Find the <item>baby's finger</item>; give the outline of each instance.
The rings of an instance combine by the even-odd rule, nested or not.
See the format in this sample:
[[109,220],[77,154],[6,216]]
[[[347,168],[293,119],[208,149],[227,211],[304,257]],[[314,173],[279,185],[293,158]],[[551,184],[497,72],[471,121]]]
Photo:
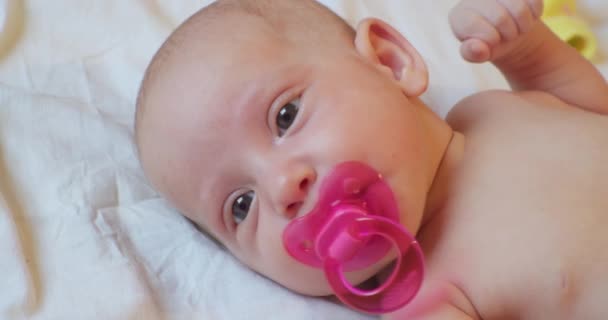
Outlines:
[[454,34],[460,41],[464,41],[475,38],[484,42],[491,47],[499,44],[501,37],[497,30],[484,18],[480,16],[477,12],[459,7],[450,13],[449,19],[452,30]]
[[532,10],[527,0],[497,0],[507,11],[511,15],[511,20],[515,22],[519,34],[522,34],[530,30],[536,19]]
[[499,2],[488,1],[484,1],[474,8],[482,16],[487,19],[490,24],[494,26],[499,33],[503,41],[506,42],[510,41],[516,38],[519,34],[518,27],[512,15],[506,6],[502,5],[502,2],[520,2],[524,0],[504,0]]
[[539,19],[542,15],[544,7],[544,1],[542,0],[526,0],[527,3],[535,19]]
[[482,63],[488,61],[491,57],[491,53],[490,49],[486,43],[478,39],[471,39],[464,41],[461,45],[460,50],[462,57],[466,60],[470,62],[477,63]]

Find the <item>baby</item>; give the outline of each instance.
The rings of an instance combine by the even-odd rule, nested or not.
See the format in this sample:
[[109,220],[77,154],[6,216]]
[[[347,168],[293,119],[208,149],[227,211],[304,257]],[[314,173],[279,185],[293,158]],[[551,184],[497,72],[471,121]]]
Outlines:
[[[174,32],[156,54],[145,75],[138,100],[136,120],[136,140],[143,168],[153,185],[186,216],[222,244],[247,266],[292,290],[306,295],[323,296],[332,294],[322,271],[298,262],[285,251],[281,236],[289,222],[310,212],[318,201],[320,184],[337,164],[349,161],[364,163],[378,172],[391,189],[399,209],[400,223],[417,237],[426,258],[426,273],[421,289],[411,303],[386,317],[394,319],[608,319],[608,135],[608,85],[594,67],[574,50],[554,36],[540,20],[542,0],[462,0],[452,11],[449,18],[454,34],[461,42],[461,55],[470,62],[491,62],[505,75],[513,90],[479,92],[460,101],[443,121],[419,99],[427,87],[428,77],[425,62],[408,40],[386,22],[373,18],[362,20],[354,30],[324,6],[310,0],[227,0],[216,2],[193,15]],[[345,274],[350,282],[357,284],[381,275],[391,266],[392,254],[369,267]]]

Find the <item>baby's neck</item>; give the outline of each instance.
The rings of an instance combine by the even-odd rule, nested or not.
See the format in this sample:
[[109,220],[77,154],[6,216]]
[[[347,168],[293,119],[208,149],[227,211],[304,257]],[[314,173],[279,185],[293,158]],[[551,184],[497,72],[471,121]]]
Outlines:
[[434,178],[428,193],[425,209],[419,231],[435,216],[441,211],[449,197],[449,187],[454,176],[454,172],[458,169],[463,157],[464,151],[465,138],[463,134],[455,131],[451,131],[451,136],[444,148],[443,156],[438,164]]
[[449,186],[453,176],[453,172],[458,168],[464,152],[464,136],[460,133],[455,131],[442,119],[420,100],[415,103],[419,108],[421,121],[425,126],[429,145],[432,146],[428,151],[427,158],[430,161],[427,174],[429,188],[426,195],[422,220],[417,230],[419,230],[439,212],[443,207],[449,196]]

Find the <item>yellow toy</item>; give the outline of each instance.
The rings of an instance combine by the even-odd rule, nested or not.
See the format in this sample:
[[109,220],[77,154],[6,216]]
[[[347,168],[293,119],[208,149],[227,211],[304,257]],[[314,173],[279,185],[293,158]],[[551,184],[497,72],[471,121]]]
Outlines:
[[549,28],[561,39],[569,44],[576,49],[585,57],[590,60],[594,57],[597,51],[597,40],[590,27],[581,17],[577,15],[576,0],[544,0],[544,9],[542,19]]

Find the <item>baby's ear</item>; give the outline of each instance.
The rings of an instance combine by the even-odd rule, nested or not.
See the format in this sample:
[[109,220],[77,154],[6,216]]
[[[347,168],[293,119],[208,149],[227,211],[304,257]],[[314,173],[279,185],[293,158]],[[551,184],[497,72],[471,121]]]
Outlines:
[[422,94],[426,90],[428,83],[428,73],[426,65],[417,51],[400,33],[387,23],[376,18],[369,18],[360,22],[357,27],[355,41],[355,47],[359,54],[369,61],[383,73],[397,81],[405,95],[409,97],[416,97]]

